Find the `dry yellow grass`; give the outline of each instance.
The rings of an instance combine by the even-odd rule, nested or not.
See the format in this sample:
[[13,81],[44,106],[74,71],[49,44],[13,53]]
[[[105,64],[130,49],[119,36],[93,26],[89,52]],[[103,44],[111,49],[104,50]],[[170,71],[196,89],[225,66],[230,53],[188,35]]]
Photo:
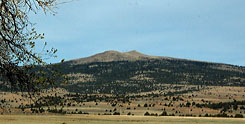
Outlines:
[[[234,100],[240,101],[245,99],[245,87],[222,87],[208,86],[206,89],[189,93],[179,95],[179,97],[183,98],[183,101],[179,100],[173,101],[172,98],[174,97],[178,97],[177,95],[170,97],[171,96],[163,97],[165,96],[153,97],[148,97],[136,98],[130,99],[130,104],[127,102],[124,103],[120,101],[118,101],[116,106],[112,106],[110,102],[100,101],[94,102],[94,101],[78,103],[74,101],[68,101],[72,103],[72,106],[64,106],[63,110],[69,113],[74,112],[78,112],[80,111],[90,113],[88,114],[92,115],[114,114],[114,109],[122,115],[126,115],[130,113],[137,116],[143,116],[147,112],[156,114],[157,113],[158,115],[162,113],[164,108],[168,114],[175,114],[176,116],[183,115],[192,115],[197,116],[202,115],[203,117],[206,113],[214,115],[220,113],[219,109],[216,110],[207,108],[199,108],[195,106],[185,107],[180,107],[180,104],[186,104],[188,100],[191,104],[193,102],[203,104],[209,102],[215,103],[224,102],[230,102]],[[13,114],[23,114],[20,109],[17,111],[18,106],[23,103],[24,105],[30,103],[29,99],[21,96],[21,92],[17,94],[5,92],[0,94],[0,99],[6,99],[6,103],[2,104],[3,108],[0,108],[0,113],[6,114],[10,114],[9,110]],[[42,93],[42,96],[50,95],[54,96],[55,93],[61,96],[69,92],[56,89],[52,91],[47,91],[44,93]],[[234,115],[238,113],[245,115],[245,111],[238,108],[235,112],[234,109],[232,113],[226,113],[229,115]],[[25,109],[25,113],[30,113],[30,109]],[[145,95],[153,93],[143,93],[139,95]],[[148,107],[144,107],[144,103],[148,103]],[[149,107],[149,104],[154,105],[154,106]],[[62,107],[58,106],[56,107],[59,109]],[[159,93],[159,91],[156,91],[155,94]],[[169,98],[166,101],[165,98]],[[201,101],[205,99],[205,102]],[[51,108],[55,108],[52,105]],[[106,96],[111,96],[110,94]],[[171,104],[171,106],[167,105]],[[140,107],[137,106],[140,105]],[[47,107],[44,108],[47,109]]]
[[3,124],[243,124],[245,123],[245,119],[224,118],[203,118],[195,117],[197,118],[191,117],[155,117],[135,116],[106,116],[86,115],[2,115],[4,116],[0,116],[0,123]]

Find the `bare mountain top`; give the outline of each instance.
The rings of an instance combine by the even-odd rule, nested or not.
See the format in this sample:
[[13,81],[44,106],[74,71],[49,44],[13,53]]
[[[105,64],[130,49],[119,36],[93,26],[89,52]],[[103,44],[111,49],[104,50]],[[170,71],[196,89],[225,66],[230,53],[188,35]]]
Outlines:
[[111,51],[106,51],[102,53],[96,54],[92,56],[84,58],[76,59],[70,61],[68,61],[73,63],[71,64],[81,64],[95,62],[103,62],[120,61],[133,61],[142,60],[155,59],[159,59],[163,57],[153,56],[151,56],[140,53],[134,50],[133,51],[125,52],[112,51],[114,50]]
[[220,63],[216,63],[204,61],[200,61],[187,59],[174,58],[170,57],[158,56],[154,56],[146,55],[136,51],[136,50],[131,51],[127,52],[120,52],[112,50],[108,51],[107,51],[93,55],[92,56],[78,59],[75,59],[68,61],[67,62],[72,65],[76,65],[89,63],[96,62],[104,62],[121,61],[129,61],[146,60],[160,59],[163,60],[179,60],[183,61],[196,62],[214,64],[218,64],[219,66],[216,65],[212,67],[214,68],[222,70],[229,70],[238,71],[237,67],[233,67],[232,65]]

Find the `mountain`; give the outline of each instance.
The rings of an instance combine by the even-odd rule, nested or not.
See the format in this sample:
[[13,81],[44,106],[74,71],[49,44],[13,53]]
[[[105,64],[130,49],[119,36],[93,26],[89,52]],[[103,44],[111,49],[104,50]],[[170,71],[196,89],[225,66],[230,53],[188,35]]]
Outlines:
[[153,56],[145,55],[136,51],[124,52],[110,51],[106,51],[86,58],[77,59],[68,61],[61,63],[61,72],[62,72],[69,77],[69,85],[61,85],[61,87],[65,88],[72,92],[91,93],[111,93],[118,94],[131,93],[148,92],[156,90],[160,90],[164,88],[164,84],[196,85],[235,86],[245,86],[245,67],[227,64],[206,62],[191,60],[166,57]]
[[[135,50],[134,50],[127,52],[122,52],[112,50],[108,51],[107,51],[93,55],[92,56],[83,58],[75,59],[67,61],[65,62],[74,65],[84,64],[88,63],[99,62],[105,62],[122,61],[143,61],[157,59],[177,60],[195,61],[197,61],[198,60],[192,60],[176,58],[159,56],[152,56],[144,54],[141,53]],[[203,61],[198,61],[200,62],[202,62]],[[206,63],[208,63],[207,61]]]
[[121,61],[130,61],[145,60],[161,58],[162,57],[153,56],[149,56],[138,52],[134,50],[133,51],[125,52],[124,53],[116,51],[106,51],[102,53],[97,54],[89,57],[78,59],[76,59],[68,61],[68,63],[75,64],[73,65],[82,64],[96,62],[104,62]]

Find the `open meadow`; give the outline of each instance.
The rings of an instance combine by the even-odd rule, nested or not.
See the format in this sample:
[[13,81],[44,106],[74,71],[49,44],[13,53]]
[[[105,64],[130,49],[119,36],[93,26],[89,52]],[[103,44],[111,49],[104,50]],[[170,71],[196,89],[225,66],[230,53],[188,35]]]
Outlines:
[[168,116],[162,117],[139,116],[126,116],[118,115],[120,116],[103,115],[97,116],[99,115],[3,115],[1,116],[0,117],[0,124],[243,124],[245,123],[245,119],[227,118],[215,118],[207,117],[209,118],[197,117],[166,117]]
[[11,114],[15,115],[24,114],[22,115],[39,114],[43,115],[52,114],[71,114],[98,115],[117,115],[146,116],[171,116],[204,117],[230,117],[243,118],[245,113],[245,87],[224,87],[212,86],[206,87],[202,89],[195,91],[191,90],[197,86],[182,87],[182,89],[173,90],[178,86],[171,87],[169,86],[167,90],[163,92],[158,91],[154,92],[137,94],[130,94],[126,96],[115,95],[97,94],[89,94],[68,93],[61,89],[60,90],[56,89],[55,92],[48,92],[40,94],[41,96],[37,97],[35,102],[31,102],[29,98],[21,93],[2,92],[0,96],[0,113],[3,115],[7,115]]

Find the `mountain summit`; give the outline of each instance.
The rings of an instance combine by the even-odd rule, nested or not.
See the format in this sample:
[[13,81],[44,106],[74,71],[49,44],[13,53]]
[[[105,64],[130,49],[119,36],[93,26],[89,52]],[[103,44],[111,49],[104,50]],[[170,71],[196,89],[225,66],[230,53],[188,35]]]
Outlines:
[[68,61],[75,65],[80,64],[82,64],[96,62],[104,62],[121,61],[130,61],[145,60],[161,58],[163,57],[153,56],[151,56],[140,53],[135,50],[127,52],[121,52],[110,50],[112,51],[106,51],[102,53],[96,54],[92,56],[84,58],[76,59]]

